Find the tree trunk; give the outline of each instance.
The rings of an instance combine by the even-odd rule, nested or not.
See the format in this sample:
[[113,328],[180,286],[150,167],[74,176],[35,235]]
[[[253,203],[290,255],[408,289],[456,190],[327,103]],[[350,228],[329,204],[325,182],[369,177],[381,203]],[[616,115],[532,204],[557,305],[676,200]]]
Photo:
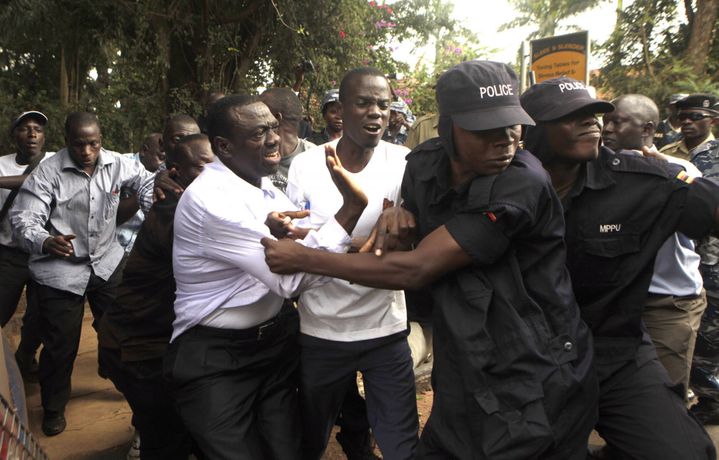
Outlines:
[[719,15],[719,0],[702,0],[697,2],[697,9],[693,17],[689,41],[685,56],[690,64],[695,75],[700,76],[706,72],[706,64],[710,52],[713,39],[714,27]]
[[65,53],[65,49],[63,45],[61,45],[60,54],[60,80],[59,84],[60,102],[62,109],[66,110],[69,104],[68,79],[66,64]]

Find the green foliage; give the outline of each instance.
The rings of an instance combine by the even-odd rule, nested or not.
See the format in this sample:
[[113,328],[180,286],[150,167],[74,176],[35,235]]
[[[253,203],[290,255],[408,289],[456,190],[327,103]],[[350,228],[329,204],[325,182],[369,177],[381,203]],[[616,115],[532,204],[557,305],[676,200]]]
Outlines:
[[[0,127],[25,109],[40,109],[50,117],[46,148],[51,151],[63,147],[62,124],[67,113],[74,110],[94,110],[101,118],[105,147],[120,151],[134,151],[145,134],[160,129],[165,115],[181,112],[196,116],[202,112],[201,99],[212,90],[255,93],[257,88],[274,85],[292,86],[298,63],[311,59],[317,71],[307,74],[300,95],[312,112],[327,89],[337,86],[342,75],[350,68],[371,65],[389,73],[408,72],[407,66],[392,59],[393,48],[402,40],[417,40],[420,45],[435,37],[458,30],[440,0],[400,0],[389,6],[382,2],[362,0],[209,0],[201,2],[191,0],[6,0],[0,12]],[[0,140],[0,152],[12,152],[9,137]]]
[[599,49],[608,63],[592,82],[605,97],[609,98],[628,93],[639,93],[651,97],[661,107],[672,93],[711,92],[719,94],[719,39],[719,20],[715,24],[714,42],[711,47],[706,74],[696,74],[686,56],[688,42],[691,31],[687,23],[678,21],[681,16],[676,2],[672,0],[635,0],[632,4],[619,13],[617,25],[611,37]]
[[518,14],[516,18],[500,27],[500,31],[520,27],[532,25],[538,27],[526,38],[531,39],[547,37],[554,35],[558,26],[560,21],[596,7],[600,3],[607,0],[509,0]]

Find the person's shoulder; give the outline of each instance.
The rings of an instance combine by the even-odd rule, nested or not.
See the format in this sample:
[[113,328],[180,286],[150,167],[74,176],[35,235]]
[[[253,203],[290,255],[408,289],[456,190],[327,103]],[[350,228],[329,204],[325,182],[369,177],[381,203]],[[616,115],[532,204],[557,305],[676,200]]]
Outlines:
[[551,188],[551,182],[548,175],[541,162],[530,152],[526,150],[520,149],[516,151],[515,156],[509,166],[503,171],[496,176],[496,190],[505,190],[511,193],[517,193],[531,197],[538,197],[542,189],[547,189]]
[[435,137],[425,141],[414,147],[411,151],[407,156],[407,160],[410,161],[411,159],[434,152],[434,154],[440,153],[444,151],[444,145],[439,137]]
[[304,139],[298,138],[298,142],[302,147],[302,149],[300,153],[308,150],[312,148],[317,147],[316,143],[307,138]]
[[719,171],[719,140],[714,140],[707,143],[704,148],[697,152],[692,157],[691,161],[705,176],[711,171],[713,176],[715,171]]
[[438,116],[438,115],[432,113],[428,113],[417,118],[411,127],[415,127],[421,125],[419,124],[429,123],[433,122]]
[[439,163],[447,155],[445,151],[444,145],[439,138],[433,138],[422,143],[415,147],[410,153],[406,155],[407,169],[414,174],[419,175],[424,177],[435,174]]
[[324,165],[325,159],[325,148],[323,144],[318,146],[313,144],[310,148],[302,152],[298,153],[292,161],[290,168],[294,170],[308,168],[311,170],[318,168],[318,164]]
[[660,149],[660,152],[663,153],[671,154],[677,151],[680,147],[680,145],[683,140],[679,140],[672,143],[668,144],[664,146]]
[[17,156],[16,152],[11,154],[9,154],[0,156],[0,167],[7,166],[13,166],[17,164],[15,160]]
[[618,152],[614,152],[607,148],[603,148],[597,161],[602,161],[610,171],[619,174],[628,173],[655,176],[665,178],[672,178],[685,169],[680,164],[670,162],[665,160],[649,157],[630,151],[622,150]]
[[393,157],[399,156],[402,158],[406,157],[406,155],[410,153],[410,149],[402,145],[396,144],[382,140],[381,141],[377,148],[382,148],[386,151],[390,158],[395,158]]

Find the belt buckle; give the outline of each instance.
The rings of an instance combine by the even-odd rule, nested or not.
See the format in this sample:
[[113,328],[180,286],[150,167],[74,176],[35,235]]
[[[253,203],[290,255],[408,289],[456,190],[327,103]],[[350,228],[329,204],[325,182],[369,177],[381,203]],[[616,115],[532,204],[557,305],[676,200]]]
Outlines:
[[263,331],[268,328],[275,325],[276,321],[271,321],[269,322],[258,326],[257,335],[257,339],[258,341],[262,339],[263,335]]

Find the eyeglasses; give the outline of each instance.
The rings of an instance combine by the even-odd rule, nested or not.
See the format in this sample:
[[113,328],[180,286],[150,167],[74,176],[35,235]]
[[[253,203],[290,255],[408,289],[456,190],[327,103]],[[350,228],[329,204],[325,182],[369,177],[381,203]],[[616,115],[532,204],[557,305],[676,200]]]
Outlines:
[[685,119],[688,119],[692,121],[699,121],[706,118],[713,118],[715,115],[710,115],[697,112],[680,112],[677,116],[677,120],[681,121]]

